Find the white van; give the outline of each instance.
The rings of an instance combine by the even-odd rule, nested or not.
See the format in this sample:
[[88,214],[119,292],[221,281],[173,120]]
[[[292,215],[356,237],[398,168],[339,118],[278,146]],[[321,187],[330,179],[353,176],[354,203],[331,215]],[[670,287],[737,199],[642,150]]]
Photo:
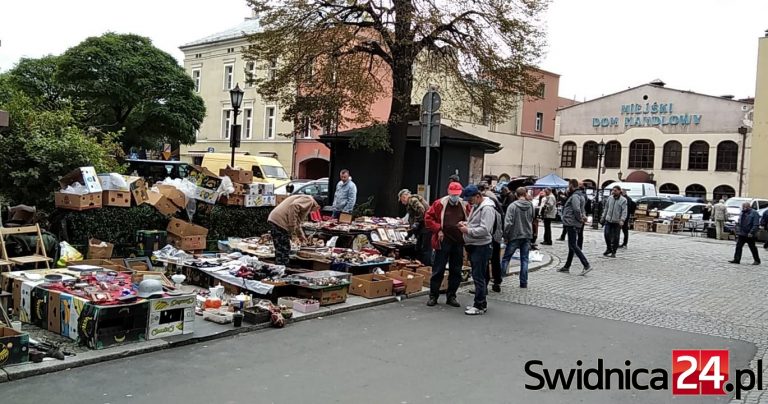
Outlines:
[[605,187],[603,191],[603,197],[607,197],[615,186],[619,186],[626,191],[627,195],[634,200],[635,200],[641,197],[653,196],[657,196],[655,185],[650,183],[628,182],[614,182]]

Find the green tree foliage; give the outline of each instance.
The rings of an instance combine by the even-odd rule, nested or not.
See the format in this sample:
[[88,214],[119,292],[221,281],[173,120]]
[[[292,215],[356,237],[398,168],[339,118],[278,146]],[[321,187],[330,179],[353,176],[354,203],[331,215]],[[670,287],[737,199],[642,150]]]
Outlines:
[[10,112],[10,127],[0,132],[0,184],[0,195],[7,203],[23,203],[44,209],[52,207],[53,194],[58,188],[57,180],[73,169],[82,166],[93,166],[100,172],[113,172],[122,170],[115,159],[121,148],[114,142],[115,134],[100,134],[101,141],[93,134],[86,132],[78,126],[69,108],[65,108],[54,110],[40,109],[38,102],[20,91],[0,86],[0,93],[5,91],[11,93],[9,101],[0,102],[0,109]]
[[[397,200],[391,196],[401,187],[405,154],[407,122],[411,106],[417,63],[424,62],[427,71],[438,75],[453,87],[461,89],[462,101],[480,109],[479,113],[501,121],[510,115],[520,95],[535,95],[538,82],[534,68],[544,46],[544,37],[538,18],[546,7],[549,0],[484,0],[462,1],[430,0],[247,0],[259,17],[264,31],[252,36],[248,53],[257,61],[279,60],[275,77],[255,81],[262,95],[279,97],[282,106],[289,110],[317,106],[302,100],[302,94],[326,95],[323,105],[339,108],[336,123],[365,113],[373,92],[378,88],[391,99],[390,114],[387,125],[393,157],[385,163],[390,174],[377,199],[381,201],[381,213],[394,214],[397,210]],[[299,96],[286,96],[285,91],[291,91]]]
[[172,56],[153,46],[148,38],[130,34],[107,33],[99,37],[91,37],[59,56],[56,79],[65,89],[65,95],[74,100],[85,113],[83,117],[84,123],[105,132],[121,132],[120,141],[126,151],[132,146],[155,147],[163,143],[194,144],[196,130],[200,127],[205,114],[204,102],[194,91],[194,83]]
[[36,100],[39,108],[51,110],[62,108],[67,102],[63,99],[63,86],[56,81],[55,77],[58,67],[58,57],[50,55],[38,59],[22,58],[7,75],[8,85],[20,91],[32,99]]

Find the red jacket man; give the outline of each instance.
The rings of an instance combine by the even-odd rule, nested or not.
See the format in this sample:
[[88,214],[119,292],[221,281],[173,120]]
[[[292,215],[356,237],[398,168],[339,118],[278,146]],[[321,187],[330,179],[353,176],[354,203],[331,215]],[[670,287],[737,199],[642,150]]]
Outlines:
[[445,208],[450,202],[451,197],[455,197],[464,209],[465,215],[462,220],[465,222],[471,211],[471,206],[460,198],[463,189],[460,183],[452,182],[448,188],[448,195],[437,200],[433,203],[425,215],[425,224],[432,234],[432,245],[433,249],[437,250],[441,248],[443,229],[442,224],[444,220],[444,216]]

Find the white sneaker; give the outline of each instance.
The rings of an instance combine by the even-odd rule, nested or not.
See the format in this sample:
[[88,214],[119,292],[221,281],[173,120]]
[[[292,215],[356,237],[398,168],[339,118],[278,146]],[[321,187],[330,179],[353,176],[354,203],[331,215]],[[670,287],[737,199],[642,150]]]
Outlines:
[[590,265],[582,270],[582,271],[579,275],[583,276],[585,275],[593,269],[594,268]]
[[467,315],[482,315],[486,313],[487,309],[480,309],[476,307],[472,306],[465,311],[466,316]]

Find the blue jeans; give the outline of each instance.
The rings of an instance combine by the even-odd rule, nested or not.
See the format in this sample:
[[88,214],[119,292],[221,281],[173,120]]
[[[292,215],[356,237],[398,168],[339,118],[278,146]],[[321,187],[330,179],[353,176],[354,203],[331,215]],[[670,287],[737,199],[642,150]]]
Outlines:
[[530,239],[515,239],[510,241],[506,245],[505,252],[502,261],[502,272],[506,274],[507,268],[512,256],[519,247],[520,250],[520,260],[521,264],[520,273],[520,286],[527,286],[529,261],[530,243]]
[[565,226],[565,228],[568,240],[568,245],[569,249],[568,256],[564,268],[570,268],[574,255],[575,254],[579,259],[582,264],[585,268],[589,266],[589,264],[586,258],[581,250],[577,239],[580,230],[573,226]]
[[492,252],[492,246],[489,242],[489,244],[478,246],[466,246],[469,253],[469,258],[472,270],[472,275],[475,288],[474,302],[474,306],[478,308],[486,308],[487,306],[486,298],[487,292],[487,283],[486,278],[487,270]]
[[430,280],[430,296],[437,298],[440,292],[440,287],[443,280],[446,267],[448,264],[449,271],[448,288],[446,293],[447,297],[455,297],[458,289],[461,283],[462,274],[463,254],[462,244],[454,243],[445,239],[441,243],[441,248],[435,251],[434,259],[432,269],[432,274]]

